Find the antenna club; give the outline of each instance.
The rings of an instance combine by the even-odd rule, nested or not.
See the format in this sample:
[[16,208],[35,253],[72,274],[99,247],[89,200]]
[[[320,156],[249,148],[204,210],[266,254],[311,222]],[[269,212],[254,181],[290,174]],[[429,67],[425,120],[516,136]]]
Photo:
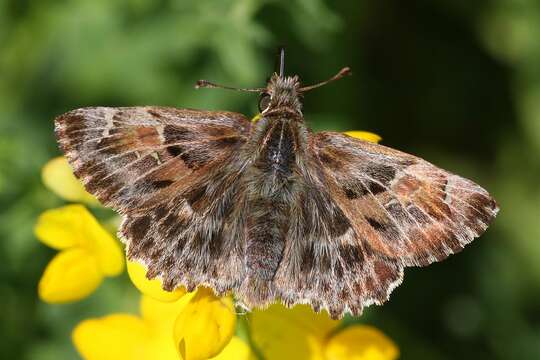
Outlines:
[[300,92],[304,92],[309,91],[327,84],[334,81],[342,78],[349,75],[352,75],[352,70],[348,67],[344,67],[335,75],[327,80],[324,81],[313,85],[303,87],[299,89]]
[[212,87],[208,81],[206,80],[198,80],[195,85],[195,89],[197,89],[207,87]]
[[341,69],[338,75],[341,76],[348,76],[352,75],[352,71],[350,67],[343,67],[345,68]]

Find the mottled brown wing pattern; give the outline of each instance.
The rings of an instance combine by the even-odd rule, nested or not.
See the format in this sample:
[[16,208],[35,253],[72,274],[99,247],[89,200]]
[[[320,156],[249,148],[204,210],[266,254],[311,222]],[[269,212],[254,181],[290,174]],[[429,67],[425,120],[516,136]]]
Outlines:
[[75,110],[56,118],[56,132],[59,144],[73,167],[75,175],[83,181],[87,190],[98,197],[101,202],[122,213],[131,212],[144,209],[145,205],[152,206],[168,198],[171,191],[180,192],[186,190],[204,171],[229,158],[232,153],[246,141],[246,135],[249,131],[250,123],[243,115],[229,112],[215,112],[156,107],[134,107],[118,108],[96,107]]
[[[170,289],[182,284],[192,287],[200,283],[213,286],[219,291],[226,291],[242,275],[241,258],[242,239],[234,234],[241,233],[241,214],[231,213],[244,211],[240,205],[233,210],[232,201],[239,201],[237,180],[241,165],[238,150],[246,141],[251,127],[250,121],[242,115],[229,112],[215,112],[156,107],[134,107],[118,108],[96,107],[75,110],[56,118],[56,132],[59,143],[78,177],[82,180],[88,190],[102,202],[125,215],[120,233],[127,245],[128,257],[147,264],[149,277],[161,276],[165,288]],[[223,279],[219,286],[214,280],[217,276]]]
[[341,196],[335,197],[360,236],[377,252],[396,259],[404,266],[422,266],[441,260],[458,251],[485,231],[498,210],[495,200],[482,188],[471,181],[445,171],[417,157],[392,149],[337,133],[323,132],[315,137],[314,142],[320,161],[325,171],[325,177],[338,186]]
[[278,296],[286,305],[291,306],[297,303],[309,303],[316,311],[327,309],[332,318],[340,318],[346,312],[360,316],[364,307],[374,303],[381,304],[387,297],[387,293],[401,282],[403,271],[396,261],[375,253],[365,244],[359,240],[351,222],[332,197],[332,190],[321,180],[312,179],[312,184],[308,180],[303,192],[292,208],[286,245],[282,262],[274,280]]
[[152,278],[158,277],[162,280],[163,288],[169,291],[181,285],[191,290],[200,285],[210,286],[219,294],[237,287],[245,276],[244,251],[246,241],[244,235],[246,206],[238,179],[238,173],[232,169],[233,162],[217,169],[213,174],[192,184],[190,190],[176,195],[172,194],[170,200],[140,214],[128,215],[121,226],[121,234],[128,242],[128,256],[144,263],[148,267],[147,277]]
[[346,311],[359,315],[365,305],[385,303],[393,289],[401,283],[405,266],[422,266],[443,259],[462,248],[485,230],[498,211],[497,205],[485,190],[470,181],[440,169],[421,159],[383,146],[352,138],[339,133],[323,132],[312,136],[311,144],[315,159],[306,164],[305,177],[306,188],[296,204],[289,228],[288,240],[282,262],[275,279],[278,292],[286,304],[309,303],[316,309],[327,308],[333,317],[340,317]]

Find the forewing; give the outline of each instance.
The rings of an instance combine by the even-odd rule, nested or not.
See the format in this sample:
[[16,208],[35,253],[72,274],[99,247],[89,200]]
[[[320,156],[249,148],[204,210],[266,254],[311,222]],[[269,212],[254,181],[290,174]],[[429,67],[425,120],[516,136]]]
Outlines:
[[135,107],[117,108],[95,107],[74,110],[57,118],[55,129],[60,146],[66,155],[74,170],[75,175],[83,181],[87,190],[94,195],[103,203],[122,213],[133,212],[169,199],[171,192],[182,192],[189,188],[193,181],[230,157],[231,153],[245,142],[251,123],[242,115],[229,112],[215,112],[155,107]]
[[232,199],[239,196],[237,184],[242,165],[238,150],[246,141],[250,128],[250,121],[242,115],[229,112],[215,112],[156,107],[135,107],[117,108],[95,107],[75,110],[56,118],[56,132],[59,143],[78,177],[83,181],[87,190],[104,203],[124,215],[121,234],[127,245],[128,256],[147,264],[149,277],[161,276],[166,289],[171,289],[181,284],[191,287],[199,283],[206,283],[221,291],[230,287],[241,273],[238,262],[241,257],[241,237],[234,237],[240,225],[233,220],[242,210],[239,202],[233,203]]
[[495,201],[483,188],[471,181],[443,170],[419,158],[387,147],[353,138],[339,133],[323,132],[314,137],[314,147],[324,171],[324,178],[336,188],[336,199],[350,221],[358,237],[377,253],[394,259],[404,266],[421,266],[441,260],[458,251],[485,231],[499,209]]

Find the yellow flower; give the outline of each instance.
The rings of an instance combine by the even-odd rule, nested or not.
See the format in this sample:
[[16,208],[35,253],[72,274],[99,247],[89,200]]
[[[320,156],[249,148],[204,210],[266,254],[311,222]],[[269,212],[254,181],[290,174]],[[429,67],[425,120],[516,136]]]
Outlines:
[[[179,360],[179,355],[176,346],[178,337],[173,335],[179,327],[187,329],[179,331],[188,337],[185,342],[199,347],[192,347],[187,359],[206,359],[217,354],[216,360],[252,360],[252,354],[249,346],[240,339],[232,336],[234,329],[234,321],[231,322],[230,315],[221,316],[214,303],[215,296],[205,289],[199,289],[196,293],[187,295],[176,301],[167,303],[145,296],[141,298],[140,310],[141,316],[126,314],[115,314],[96,319],[85,320],[76,326],[73,332],[73,341],[78,351],[85,360],[129,360],[134,359],[171,360]],[[232,303],[230,298],[217,299],[224,304]],[[195,335],[205,339],[191,339]],[[218,305],[223,306],[229,310],[228,305]],[[190,318],[196,313],[196,317]],[[184,323],[185,319],[190,322]]]
[[186,289],[183,287],[178,288],[171,292],[166,291],[162,289],[162,285],[160,279],[155,279],[149,280],[146,276],[146,268],[140,263],[127,260],[127,270],[130,278],[135,287],[145,295],[149,296],[157,300],[165,302],[172,302],[177,300],[181,297],[186,294]]
[[166,303],[142,296],[140,306],[141,317],[129,314],[113,314],[101,318],[85,320],[78,324],[73,331],[72,338],[75,346],[84,360],[109,360],[152,359],[157,360],[178,359],[174,346],[172,335],[174,320],[180,311],[185,307],[188,297],[179,300],[175,302]]
[[386,360],[395,359],[399,356],[399,352],[396,346],[380,331],[374,327],[363,325],[355,325],[346,328],[330,338],[325,347],[325,358],[329,360],[341,360],[345,359],[352,360]]
[[210,359],[215,360],[252,360],[256,359],[248,344],[237,336],[233,336],[230,341],[224,349],[216,356]]
[[73,202],[82,202],[91,205],[95,205],[99,204],[98,200],[93,196],[87,192],[85,190],[82,184],[73,174],[72,170],[65,157],[60,156],[52,159],[42,168],[42,180],[46,187],[53,192],[64,199]]
[[181,312],[174,325],[174,337],[176,346],[180,357],[184,360],[203,360],[218,355],[229,342],[233,335],[236,327],[236,315],[232,299],[229,297],[220,298],[215,296],[211,290],[206,288],[199,288],[191,301],[187,304],[185,309]]
[[288,309],[281,305],[275,304],[265,311],[257,310],[253,312],[251,322],[252,338],[267,360],[282,359],[289,358],[299,360],[391,360],[398,359],[399,351],[395,344],[381,332],[373,327],[362,325],[351,325],[342,330],[336,330],[341,322],[330,319],[326,312],[314,313],[308,305],[301,305]]
[[345,134],[355,138],[358,138],[367,141],[371,142],[376,143],[380,142],[383,138],[378,135],[370,132],[362,131],[346,131]]
[[91,294],[99,285],[105,276],[117,276],[123,271],[123,253],[117,241],[102,227],[91,213],[83,205],[69,205],[60,208],[48,210],[41,214],[34,229],[37,238],[46,245],[60,251],[47,266],[39,283],[38,290],[39,295],[42,300],[49,303],[63,303],[79,300]]

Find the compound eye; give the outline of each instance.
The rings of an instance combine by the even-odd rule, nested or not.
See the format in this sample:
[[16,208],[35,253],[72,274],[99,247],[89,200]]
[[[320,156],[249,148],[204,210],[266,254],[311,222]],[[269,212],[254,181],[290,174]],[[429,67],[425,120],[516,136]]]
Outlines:
[[259,102],[259,111],[262,112],[267,109],[270,104],[271,100],[271,98],[270,94],[266,93],[262,93]]

